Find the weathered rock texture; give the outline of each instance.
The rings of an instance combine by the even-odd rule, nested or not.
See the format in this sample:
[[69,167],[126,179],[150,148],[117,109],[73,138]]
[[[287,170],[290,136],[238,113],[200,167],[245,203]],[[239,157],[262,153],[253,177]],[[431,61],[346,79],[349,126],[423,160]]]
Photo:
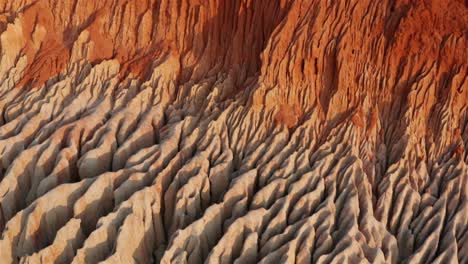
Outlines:
[[301,0],[0,0],[0,263],[311,263],[468,263],[468,121],[468,2],[460,0],[345,0],[341,1]]

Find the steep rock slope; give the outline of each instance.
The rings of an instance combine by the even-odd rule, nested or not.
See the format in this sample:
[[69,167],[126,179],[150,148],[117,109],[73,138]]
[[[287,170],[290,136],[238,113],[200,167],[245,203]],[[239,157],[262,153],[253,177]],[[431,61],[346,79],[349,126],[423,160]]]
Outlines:
[[468,6],[465,1],[396,1],[223,0],[102,0],[0,0],[0,251],[1,263],[273,263],[277,262],[298,263],[468,263],[468,156],[464,148],[468,142]]

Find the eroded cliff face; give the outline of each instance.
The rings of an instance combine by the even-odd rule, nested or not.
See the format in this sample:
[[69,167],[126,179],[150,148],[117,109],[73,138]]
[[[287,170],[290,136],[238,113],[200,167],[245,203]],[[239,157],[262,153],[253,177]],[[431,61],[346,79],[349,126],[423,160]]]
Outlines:
[[468,142],[468,6],[466,1],[429,1],[203,0],[102,0],[0,0],[0,234],[0,258],[2,263],[258,263],[360,263],[468,263],[468,157],[464,148]]

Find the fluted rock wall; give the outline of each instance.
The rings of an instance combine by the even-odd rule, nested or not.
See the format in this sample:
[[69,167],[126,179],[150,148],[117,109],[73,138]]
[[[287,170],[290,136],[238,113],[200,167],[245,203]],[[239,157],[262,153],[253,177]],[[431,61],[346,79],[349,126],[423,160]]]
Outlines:
[[465,150],[468,138],[468,3],[460,0],[405,1],[232,0],[102,0],[0,0],[0,259],[0,263],[275,263],[279,262],[296,263],[468,263],[468,156]]

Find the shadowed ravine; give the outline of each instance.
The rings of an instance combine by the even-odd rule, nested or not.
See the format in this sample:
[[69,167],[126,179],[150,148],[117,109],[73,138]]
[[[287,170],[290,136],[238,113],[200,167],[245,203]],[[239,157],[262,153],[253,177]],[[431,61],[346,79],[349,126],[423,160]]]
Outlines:
[[468,263],[468,121],[468,3],[461,0],[345,0],[339,1],[293,0],[0,0],[0,263],[452,263]]

